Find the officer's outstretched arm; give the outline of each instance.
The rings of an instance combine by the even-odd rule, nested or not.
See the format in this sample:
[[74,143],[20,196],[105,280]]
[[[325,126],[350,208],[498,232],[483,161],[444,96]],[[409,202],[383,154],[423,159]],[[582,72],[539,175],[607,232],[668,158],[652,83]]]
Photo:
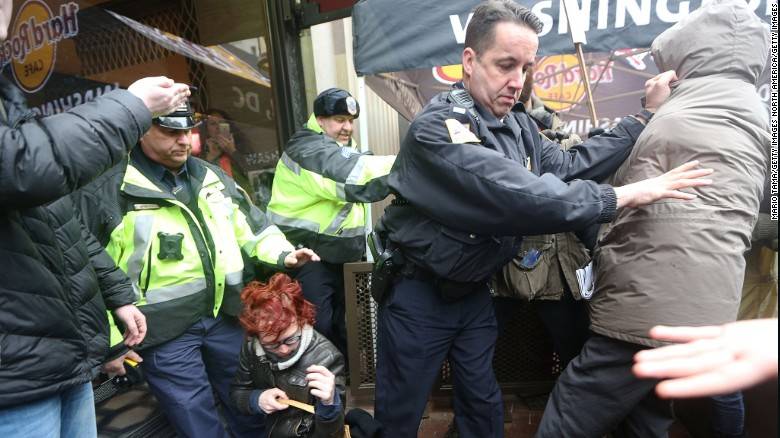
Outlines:
[[325,199],[350,202],[375,202],[383,199],[390,193],[387,184],[387,177],[396,157],[392,155],[380,156],[355,152],[351,149],[342,147],[327,137],[309,132],[303,131],[292,138],[277,169],[277,174],[282,171],[295,173],[300,186],[309,193]]
[[560,145],[541,137],[542,154],[541,159],[541,173],[551,173],[560,179],[567,182],[578,179],[589,180],[600,182],[604,181],[615,172],[629,155],[634,144],[644,128],[640,122],[632,117],[625,117],[615,128],[598,136],[587,139],[586,141],[567,150],[561,150]]
[[233,180],[222,172],[220,178],[225,186],[235,208],[232,218],[232,227],[237,242],[245,254],[259,262],[280,270],[285,269],[285,258],[291,253],[295,251],[294,247],[277,227],[273,225],[264,213],[252,203],[245,191],[239,189]]
[[527,170],[524,164],[510,159],[498,152],[479,144],[451,142],[445,123],[446,110],[425,113],[412,124],[389,180],[389,185],[415,207],[438,222],[453,228],[477,234],[504,235],[526,235],[552,233],[581,229],[598,222],[608,222],[614,217],[615,197],[612,187],[599,185],[591,181],[577,181],[567,184],[551,174],[537,176]]

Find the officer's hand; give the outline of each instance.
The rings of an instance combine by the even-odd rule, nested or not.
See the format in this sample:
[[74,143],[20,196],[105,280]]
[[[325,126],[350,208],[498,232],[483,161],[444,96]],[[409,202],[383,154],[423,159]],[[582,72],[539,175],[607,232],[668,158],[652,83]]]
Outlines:
[[306,379],[312,395],[320,399],[323,405],[332,405],[334,401],[335,385],[335,376],[325,367],[318,365],[311,365],[306,370],[307,372]]
[[140,79],[135,82],[128,87],[128,91],[141,99],[152,114],[155,117],[167,114],[173,111],[177,106],[181,105],[190,94],[189,87],[184,84],[174,82],[173,80],[163,76],[157,77],[148,77]]
[[278,388],[272,388],[262,392],[259,397],[258,404],[261,410],[267,414],[286,409],[289,406],[278,402],[278,399],[286,399],[288,398],[285,392]]
[[314,261],[315,262],[320,261],[320,257],[316,253],[310,249],[306,248],[302,248],[294,251],[290,253],[286,256],[284,260],[284,264],[286,268],[298,268],[310,261]]
[[660,106],[664,103],[671,93],[670,83],[678,80],[675,70],[670,70],[659,74],[645,82],[645,109],[651,112],[655,113]]
[[696,198],[695,194],[682,192],[681,189],[711,185],[713,180],[701,178],[713,173],[713,169],[694,169],[699,165],[699,161],[690,161],[660,176],[624,186],[614,188],[617,199],[617,208],[630,207],[634,208],[653,203],[662,199],[672,199],[691,200]]
[[118,308],[114,310],[114,315],[122,321],[126,328],[124,335],[124,344],[131,347],[136,345],[143,341],[147,330],[146,320],[145,317],[136,306],[130,304]]
[[143,358],[136,353],[137,352],[131,350],[127,353],[111,361],[104,363],[101,368],[102,372],[111,376],[117,375],[122,376],[126,374],[124,364],[125,358],[139,363],[143,362]]

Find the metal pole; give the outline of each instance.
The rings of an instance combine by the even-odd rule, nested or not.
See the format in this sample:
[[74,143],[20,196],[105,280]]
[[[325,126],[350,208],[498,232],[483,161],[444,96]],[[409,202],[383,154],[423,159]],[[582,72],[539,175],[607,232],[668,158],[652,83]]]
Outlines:
[[[358,118],[359,132],[359,145],[361,153],[369,151],[368,144],[368,115],[366,114],[368,106],[367,101],[367,97],[364,76],[357,76],[357,99],[360,105],[363,110],[363,114]],[[365,228],[366,235],[372,232],[371,203],[363,204],[366,223]],[[373,262],[373,257],[366,241],[366,246],[365,251],[368,262]]]

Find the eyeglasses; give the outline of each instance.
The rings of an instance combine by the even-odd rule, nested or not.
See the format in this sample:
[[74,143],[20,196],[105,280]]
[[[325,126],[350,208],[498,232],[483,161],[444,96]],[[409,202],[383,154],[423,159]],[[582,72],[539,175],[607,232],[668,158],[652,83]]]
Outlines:
[[267,350],[276,350],[283,345],[292,346],[296,345],[300,340],[302,336],[302,332],[300,329],[297,333],[281,341],[273,343],[266,344],[261,342],[262,347]]

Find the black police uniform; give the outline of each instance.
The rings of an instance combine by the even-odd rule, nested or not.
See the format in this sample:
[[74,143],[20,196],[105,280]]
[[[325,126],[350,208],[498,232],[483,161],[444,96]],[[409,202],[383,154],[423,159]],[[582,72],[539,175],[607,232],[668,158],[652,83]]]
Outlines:
[[[461,437],[503,437],[503,417],[501,395],[491,368],[497,329],[487,281],[492,274],[511,259],[519,250],[520,236],[570,231],[613,220],[617,202],[613,188],[593,182],[606,179],[625,160],[644,125],[627,116],[612,131],[563,152],[557,144],[542,138],[534,124],[518,105],[501,121],[474,102],[460,84],[453,91],[436,96],[413,121],[389,177],[389,185],[399,198],[387,208],[376,229],[388,236],[388,245],[400,249],[407,263],[380,307],[379,316],[375,416],[384,425],[386,437],[416,437],[426,400],[444,359],[449,357],[453,372],[455,421]],[[460,132],[449,118],[467,126],[475,136]]]

